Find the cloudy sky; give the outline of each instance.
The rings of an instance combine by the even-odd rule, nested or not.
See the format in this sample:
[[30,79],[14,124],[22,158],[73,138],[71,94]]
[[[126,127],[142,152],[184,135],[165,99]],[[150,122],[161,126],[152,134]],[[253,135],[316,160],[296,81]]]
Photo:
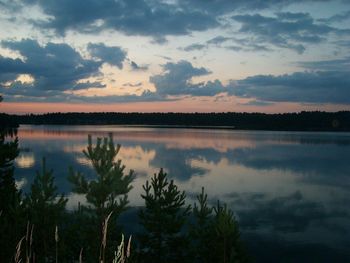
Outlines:
[[271,0],[85,0],[0,0],[0,93],[4,99],[0,106],[0,112],[19,113],[70,111],[138,111],[142,112],[161,111],[193,112],[234,111],[288,112],[306,110],[350,110],[350,0],[331,1]]

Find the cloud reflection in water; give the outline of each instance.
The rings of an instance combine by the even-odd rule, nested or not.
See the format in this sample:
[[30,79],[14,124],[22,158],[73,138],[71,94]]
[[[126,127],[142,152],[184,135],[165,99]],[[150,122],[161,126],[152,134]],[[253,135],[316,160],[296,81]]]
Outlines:
[[137,176],[129,196],[132,205],[143,205],[140,196],[143,184],[162,166],[176,182],[180,188],[188,193],[188,202],[193,203],[196,195],[203,185],[214,203],[218,198],[228,203],[238,215],[244,237],[267,241],[272,237],[288,247],[286,243],[301,244],[310,244],[335,249],[341,249],[350,242],[349,234],[350,230],[349,210],[350,194],[348,190],[350,165],[350,134],[267,132],[251,132],[215,130],[167,129],[118,127],[108,126],[71,126],[48,127],[22,126],[19,131],[20,148],[31,149],[30,155],[22,152],[16,163],[17,181],[27,180],[22,189],[27,191],[40,164],[34,161],[46,157],[48,166],[54,169],[54,174],[59,190],[69,195],[69,209],[76,207],[78,202],[85,202],[81,197],[71,193],[71,186],[66,180],[69,165],[93,178],[94,174],[81,151],[87,146],[87,134],[93,134],[94,138],[113,132],[115,142],[123,145],[118,156],[126,166],[126,170],[135,169]]

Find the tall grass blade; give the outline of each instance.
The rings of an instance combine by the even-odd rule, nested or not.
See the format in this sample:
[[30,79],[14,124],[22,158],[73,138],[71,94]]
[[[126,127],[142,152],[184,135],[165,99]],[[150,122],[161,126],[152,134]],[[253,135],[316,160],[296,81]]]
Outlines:
[[56,263],[58,263],[58,246],[59,238],[58,231],[58,227],[56,224],[55,231],[55,236],[56,250]]
[[132,234],[129,238],[127,248],[126,257],[129,258],[130,256],[131,246]]
[[23,236],[18,243],[16,247],[15,262],[15,263],[19,263],[23,261],[22,260],[20,257],[21,257],[21,249],[22,243],[26,236]]
[[83,248],[81,248],[79,258],[79,263],[82,263],[83,262],[82,258],[83,260]]
[[101,263],[105,263],[105,251],[107,243],[108,224],[108,222],[113,212],[113,211],[109,213],[109,214],[105,219],[103,223],[102,234],[102,241],[100,251],[100,261]]

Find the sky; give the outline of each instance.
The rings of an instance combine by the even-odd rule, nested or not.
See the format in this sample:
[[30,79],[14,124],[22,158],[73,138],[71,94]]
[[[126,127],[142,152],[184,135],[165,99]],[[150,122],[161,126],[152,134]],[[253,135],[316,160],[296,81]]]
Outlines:
[[0,0],[0,95],[4,98],[0,105],[0,112],[23,114],[27,113],[116,111],[125,112],[296,112],[306,110],[318,110],[327,111],[350,110],[350,0],[294,0],[134,0]]

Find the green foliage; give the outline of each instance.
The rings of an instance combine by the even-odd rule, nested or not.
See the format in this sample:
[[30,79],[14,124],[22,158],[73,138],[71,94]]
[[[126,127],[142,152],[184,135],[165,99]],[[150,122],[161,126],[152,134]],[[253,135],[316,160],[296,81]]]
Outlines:
[[198,204],[194,204],[193,213],[193,222],[190,226],[190,234],[192,242],[192,248],[193,262],[221,262],[234,263],[249,262],[248,258],[241,241],[238,223],[234,216],[233,212],[225,205],[221,205],[218,200],[217,207],[209,208],[207,202],[207,194],[204,193],[204,189],[203,187],[201,193],[197,196]]
[[131,183],[134,178],[134,173],[131,169],[126,177],[124,174],[125,166],[121,164],[121,160],[116,161],[116,157],[120,149],[120,145],[114,146],[112,135],[110,133],[109,138],[97,138],[96,146],[93,146],[91,136],[88,137],[88,147],[83,152],[92,164],[97,176],[95,180],[87,181],[81,173],[75,172],[71,168],[69,179],[73,185],[73,191],[77,193],[85,195],[88,203],[93,206],[91,208],[95,211],[97,216],[102,220],[111,212],[115,215],[119,215],[126,207],[128,203],[127,194],[132,188]]
[[10,262],[17,243],[20,237],[24,223],[21,216],[21,192],[17,190],[14,178],[14,160],[18,155],[19,152],[18,147],[18,139],[12,137],[13,133],[14,132],[0,128],[0,259],[6,262]]
[[159,173],[154,175],[150,184],[148,180],[143,187],[145,194],[140,195],[145,201],[145,208],[140,211],[139,216],[140,222],[146,232],[140,236],[141,245],[142,249],[141,253],[142,255],[141,259],[145,262],[184,262],[186,258],[186,248],[188,244],[188,240],[183,232],[186,221],[187,222],[190,211],[190,206],[185,206],[185,192],[180,192],[172,179],[169,184],[167,178],[167,174],[161,169]]
[[14,160],[18,155],[19,152],[18,147],[18,138],[13,139],[15,140],[6,141],[6,131],[0,131],[0,211],[2,211],[2,215],[4,216],[14,211],[12,211],[18,204],[20,199],[20,195],[16,188],[15,181],[13,176],[14,170]]
[[213,213],[213,208],[208,207],[207,200],[207,195],[204,191],[204,188],[202,187],[201,193],[197,196],[198,206],[196,202],[193,207],[192,213],[193,217],[193,221],[190,225],[190,233],[192,245],[192,253],[193,257],[192,262],[211,262],[212,254],[211,248],[215,245],[213,241],[214,235]]
[[38,210],[44,210],[48,212],[54,211],[52,212],[62,211],[65,209],[65,205],[67,201],[63,195],[58,196],[57,191],[57,187],[54,183],[53,170],[47,170],[45,157],[42,160],[42,172],[37,171],[36,176],[33,183],[31,187],[31,191],[29,195],[26,195],[24,202],[27,208]]
[[33,245],[33,250],[36,256],[38,262],[45,262],[49,259],[54,258],[56,245],[55,239],[56,227],[62,224],[62,220],[64,215],[67,200],[63,195],[59,196],[57,193],[57,188],[54,183],[53,171],[47,169],[45,157],[42,161],[42,168],[41,172],[37,171],[36,176],[32,185],[30,193],[25,196],[23,203],[27,220],[34,226],[33,237],[34,242]]
[[[134,179],[134,171],[131,169],[127,175],[124,174],[125,167],[120,160],[116,160],[118,154],[120,149],[120,145],[115,146],[113,140],[112,134],[107,138],[97,138],[96,145],[93,145],[91,136],[88,137],[88,148],[82,152],[91,163],[96,174],[96,179],[88,181],[82,173],[76,172],[71,168],[69,178],[68,178],[73,185],[73,191],[84,195],[88,203],[88,207],[81,206],[79,214],[75,214],[78,221],[84,220],[79,228],[73,229],[72,235],[83,236],[87,238],[81,245],[89,256],[87,257],[95,258],[101,255],[100,245],[103,238],[103,223],[108,214],[112,213],[107,239],[114,242],[107,242],[115,245],[119,237],[115,231],[116,221],[120,214],[127,208],[128,202],[128,193],[132,188],[131,184]],[[113,249],[109,245],[106,258],[111,258],[113,255]]]
[[216,235],[216,250],[215,248],[216,259],[220,262],[238,263],[245,262],[249,262],[240,239],[240,234],[238,224],[231,209],[228,209],[226,205],[221,205],[218,200],[216,208],[215,206],[214,209],[215,214],[214,221],[214,228]]
[[17,157],[19,152],[18,147],[18,139],[17,137],[12,140],[6,141],[6,138],[9,133],[8,131],[2,130],[0,128],[0,170],[2,173],[11,170],[13,170],[13,162],[16,157]]

